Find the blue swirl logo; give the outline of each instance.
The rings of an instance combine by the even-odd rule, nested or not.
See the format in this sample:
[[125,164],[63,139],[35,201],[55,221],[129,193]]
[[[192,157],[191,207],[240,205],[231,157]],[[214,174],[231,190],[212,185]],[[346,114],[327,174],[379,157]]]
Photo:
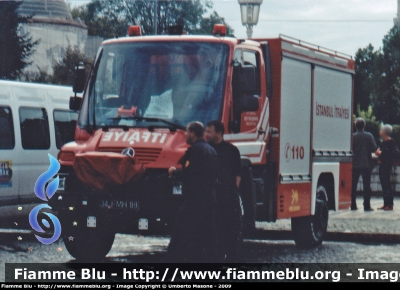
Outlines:
[[[60,165],[56,158],[55,159],[52,155],[48,154],[50,162],[50,166],[48,170],[40,175],[35,184],[34,191],[37,197],[44,201],[48,201],[55,193],[59,185],[59,177],[57,176],[53,181],[49,183],[46,189],[45,188],[45,184],[59,171],[60,167]],[[47,198],[46,196],[47,193]]]
[[[49,154],[50,165],[48,170],[39,176],[35,184],[34,191],[36,196],[43,201],[47,201],[51,199],[57,190],[59,183],[59,178],[58,176],[47,185],[47,187],[45,186],[47,182],[51,180],[55,174],[59,171],[60,165],[56,158]],[[51,213],[47,212],[43,212],[50,220],[54,226],[54,235],[50,238],[45,238],[35,235],[36,238],[43,244],[49,244],[53,243],[58,240],[61,234],[61,225],[59,220],[56,216]],[[51,209],[50,205],[44,204],[40,204],[31,210],[29,217],[29,222],[32,228],[39,233],[46,233],[39,224],[38,219],[39,214],[42,209]],[[50,225],[46,218],[42,218],[41,223],[49,230]]]

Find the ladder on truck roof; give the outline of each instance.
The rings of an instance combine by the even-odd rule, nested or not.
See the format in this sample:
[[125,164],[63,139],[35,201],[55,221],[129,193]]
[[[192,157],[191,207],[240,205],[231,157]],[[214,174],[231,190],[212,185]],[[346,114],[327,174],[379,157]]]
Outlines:
[[278,37],[284,40],[287,40],[291,42],[295,41],[296,42],[300,45],[306,47],[316,50],[322,53],[334,54],[335,56],[347,59],[353,60],[353,57],[350,55],[343,53],[327,48],[308,42],[289,36],[281,34]]

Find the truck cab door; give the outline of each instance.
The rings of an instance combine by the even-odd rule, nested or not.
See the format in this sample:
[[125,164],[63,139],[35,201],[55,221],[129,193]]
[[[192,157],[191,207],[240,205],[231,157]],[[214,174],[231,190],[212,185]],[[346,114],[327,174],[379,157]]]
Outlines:
[[[231,132],[238,134],[253,134],[263,128],[259,128],[259,123],[266,97],[266,93],[265,84],[261,82],[262,78],[261,73],[262,75],[260,52],[244,48],[238,48],[235,52],[233,77],[232,81],[233,101],[233,119],[231,123]],[[248,75],[254,73],[254,75]]]
[[264,63],[261,55],[261,51],[256,48],[250,48],[243,46],[236,49],[234,55],[232,85],[232,94],[233,106],[229,126],[229,134],[225,134],[225,139],[233,142],[239,148],[241,155],[249,158],[252,163],[262,163],[265,157],[266,147],[265,141],[267,136],[268,116],[268,101],[266,97],[266,84],[263,80],[265,79]]

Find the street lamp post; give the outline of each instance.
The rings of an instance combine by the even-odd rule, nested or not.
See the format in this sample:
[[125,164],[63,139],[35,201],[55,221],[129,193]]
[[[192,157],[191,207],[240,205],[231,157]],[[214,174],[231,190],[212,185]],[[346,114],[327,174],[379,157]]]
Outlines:
[[394,18],[394,23],[399,29],[400,27],[400,0],[396,1],[398,2],[397,5],[397,16],[398,17]]
[[248,39],[252,37],[253,30],[253,26],[257,24],[258,22],[259,15],[260,9],[260,5],[262,4],[263,0],[238,0],[239,5],[240,3],[241,13],[241,20],[243,25],[246,26]]
[[153,27],[154,35],[157,35],[158,31],[157,32],[158,22],[158,0],[154,0],[154,9],[153,14],[154,12],[153,19]]

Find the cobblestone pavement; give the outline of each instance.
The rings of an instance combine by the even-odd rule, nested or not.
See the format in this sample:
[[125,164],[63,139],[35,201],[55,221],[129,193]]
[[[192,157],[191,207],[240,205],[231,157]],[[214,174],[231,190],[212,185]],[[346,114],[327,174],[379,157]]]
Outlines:
[[[325,242],[320,246],[314,249],[300,249],[291,241],[275,241],[245,240],[243,248],[242,262],[275,263],[310,263],[314,262],[325,263],[352,263],[356,262],[371,263],[398,263],[400,259],[400,245],[368,245],[352,243]],[[0,282],[5,280],[5,263],[60,263],[75,262],[66,250],[63,241],[59,241],[51,245],[43,245],[37,242],[32,234],[8,233],[0,233]],[[137,263],[150,262],[159,262],[163,260],[169,240],[168,238],[138,237],[139,236],[118,234],[111,251],[104,262],[124,263],[133,262]],[[17,240],[18,235],[22,237],[22,241]]]
[[[357,200],[357,205],[359,209],[357,211],[343,210],[336,212],[331,210],[329,213],[328,232],[360,233],[385,234],[400,234],[400,198],[396,197],[394,201],[394,211],[387,211],[377,210],[377,208],[383,205],[383,198],[373,197],[371,200],[371,205],[375,210],[371,212],[364,212],[363,207],[363,200],[360,196]],[[275,223],[266,223],[262,222],[256,224],[258,228],[266,230],[275,230],[290,231],[291,229],[290,219],[282,219],[284,220],[279,220]]]
[[[244,244],[242,262],[270,262],[274,263],[289,262],[311,262],[332,263],[361,262],[372,263],[377,262],[396,263],[400,262],[400,244],[364,244],[345,242],[325,242],[318,248],[309,250],[301,249],[295,246],[294,242],[285,240],[276,241],[256,240],[246,240]],[[37,263],[42,262],[49,263],[54,262],[58,263],[74,261],[65,248],[63,241],[59,241],[51,245],[41,245],[30,231],[24,230],[17,231],[13,230],[0,230],[0,281],[4,281],[5,263]],[[364,212],[362,208],[362,198],[358,198],[359,211],[346,210],[337,212],[330,211],[328,231],[337,233],[400,234],[400,198],[395,198],[395,210],[391,212],[378,211]],[[110,262],[161,262],[164,256],[170,238],[164,237],[141,237],[133,235],[118,234],[111,251],[105,261]],[[280,220],[275,223],[256,223],[259,229],[280,231],[285,232],[290,230],[290,219]],[[372,207],[376,208],[382,205],[382,199],[374,197],[371,201]],[[19,236],[23,240],[18,240]]]

